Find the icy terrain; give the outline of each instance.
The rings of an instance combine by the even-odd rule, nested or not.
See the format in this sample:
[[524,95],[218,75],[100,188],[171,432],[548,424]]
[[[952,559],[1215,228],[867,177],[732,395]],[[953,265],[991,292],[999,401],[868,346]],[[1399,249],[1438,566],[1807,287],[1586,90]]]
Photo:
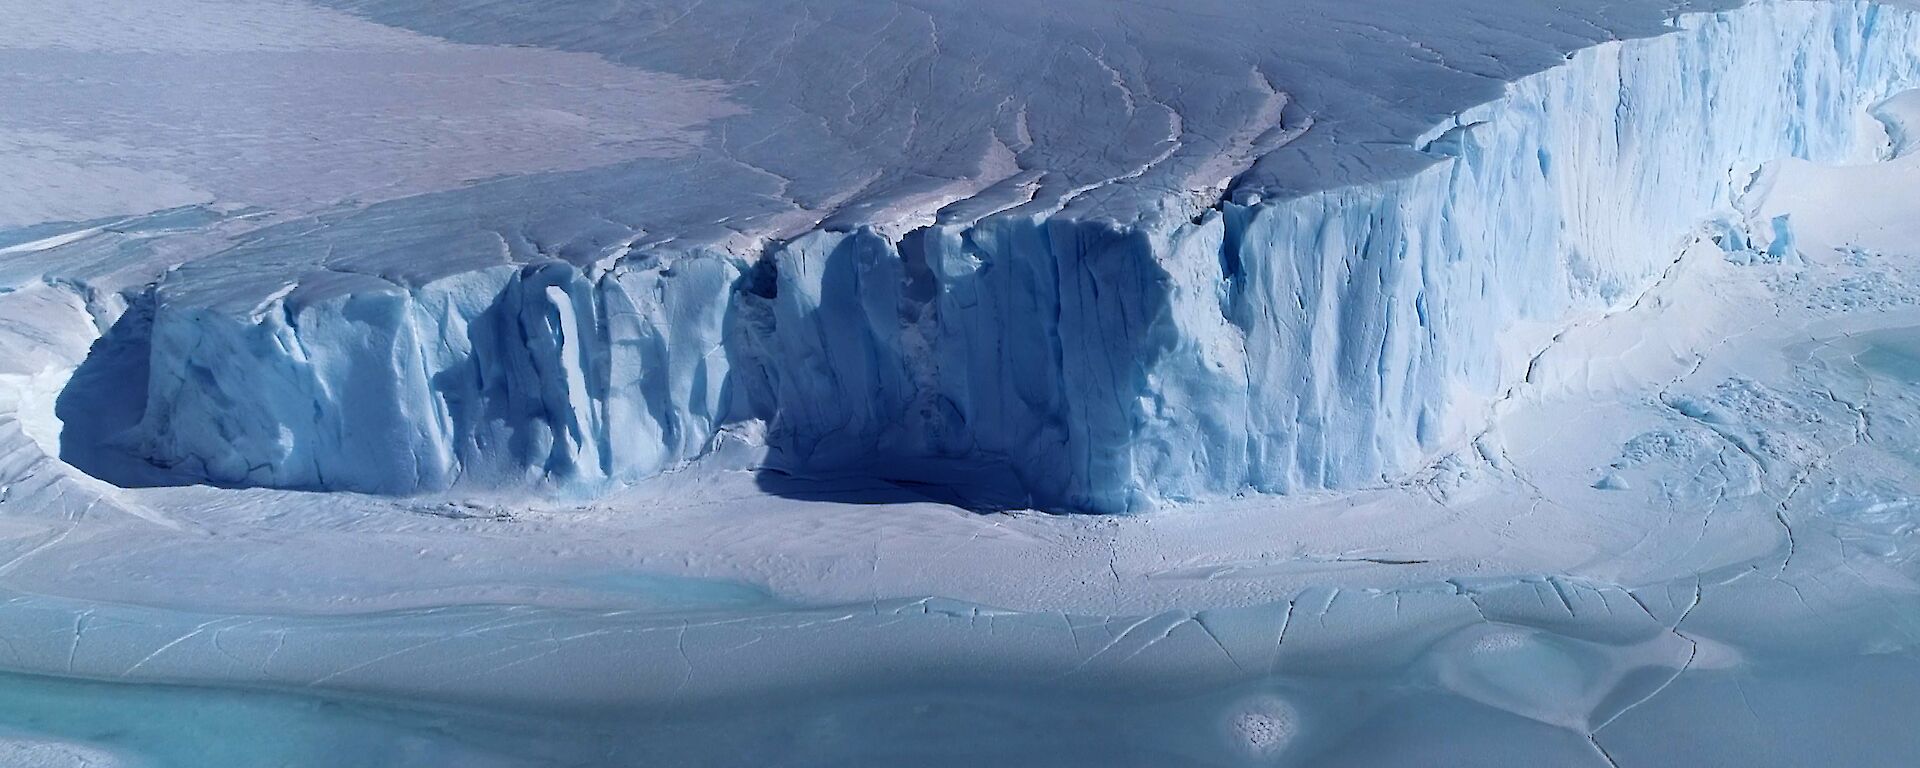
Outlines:
[[0,118],[0,684],[0,762],[61,765],[1139,764],[1912,765],[1920,578],[1911,539],[1920,498],[1920,165],[1920,13],[1904,2],[1620,3],[1570,9],[1515,2],[1191,4],[703,0],[635,3],[169,0],[126,8],[25,0],[0,38]]
[[[975,503],[1114,512],[1245,493],[1359,487],[1401,477],[1461,444],[1548,337],[1575,318],[1625,307],[1669,266],[1675,248],[1703,219],[1726,217],[1758,162],[1785,156],[1839,162],[1858,146],[1859,111],[1916,81],[1914,15],[1865,4],[1786,4],[1762,12],[1693,17],[1656,40],[1593,47],[1440,124],[1353,128],[1298,104],[1332,101],[1323,84],[1275,92],[1260,58],[1223,66],[1268,103],[1188,122],[1190,108],[1153,99],[1209,72],[1120,71],[1096,49],[1079,52],[1106,78],[1083,88],[1116,103],[1080,119],[1114,121],[1120,147],[1140,123],[1159,123],[1154,156],[1114,177],[1077,185],[1061,139],[1036,135],[1027,102],[982,110],[976,173],[1026,178],[1018,200],[950,185],[922,212],[837,200],[818,225],[741,224],[739,234],[661,237],[664,215],[605,191],[616,210],[581,209],[553,187],[506,183],[269,229],[219,256],[175,271],[155,289],[148,408],[132,439],[151,460],[218,483],[390,493],[536,487],[590,495],[698,459],[732,426],[764,422],[769,468],[808,476],[857,474],[925,484],[963,475]],[[890,110],[946,96],[937,84],[884,102]],[[528,196],[555,196],[563,211],[501,209]],[[1347,158],[1313,145],[1375,144]],[[1358,170],[1315,172],[1316,163],[1344,161]],[[629,183],[630,174],[561,185]],[[1424,66],[1453,74],[1443,53]]]

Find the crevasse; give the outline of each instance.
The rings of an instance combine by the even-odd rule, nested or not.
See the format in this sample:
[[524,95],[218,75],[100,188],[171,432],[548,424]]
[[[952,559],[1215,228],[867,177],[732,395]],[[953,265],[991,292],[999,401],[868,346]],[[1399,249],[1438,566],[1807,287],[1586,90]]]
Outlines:
[[1726,212],[1755,164],[1788,155],[1826,162],[1858,159],[1861,108],[1917,83],[1920,21],[1912,11],[1866,3],[1782,2],[1680,18],[1670,35],[1596,46],[1431,130],[1416,146],[1435,162],[1407,178],[1277,200],[1245,195],[1192,216],[1184,210],[1127,224],[1023,213],[927,227],[893,239],[871,227],[811,233],[770,249],[759,262],[705,250],[637,254],[589,271],[558,262],[480,270],[418,286],[339,292],[304,301],[296,291],[244,312],[170,300],[163,285],[154,317],[147,412],[133,439],[151,460],[225,483],[397,493],[522,487],[590,495],[698,459],[727,424],[764,420],[768,467],[799,474],[867,474],[902,480],[999,477],[1018,504],[1109,513],[1229,494],[1366,486],[1416,469],[1484,423],[1488,401],[1523,374],[1530,348],[1573,318],[1626,303],[1660,274],[1698,222]]

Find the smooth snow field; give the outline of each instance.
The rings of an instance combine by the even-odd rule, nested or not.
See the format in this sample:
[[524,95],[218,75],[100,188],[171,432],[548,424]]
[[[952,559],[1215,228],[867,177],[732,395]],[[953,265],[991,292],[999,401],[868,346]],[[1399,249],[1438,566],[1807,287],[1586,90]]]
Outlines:
[[0,25],[0,766],[1920,766],[1920,92],[1920,6],[1905,0],[1543,2],[1539,0],[560,0],[3,0]]

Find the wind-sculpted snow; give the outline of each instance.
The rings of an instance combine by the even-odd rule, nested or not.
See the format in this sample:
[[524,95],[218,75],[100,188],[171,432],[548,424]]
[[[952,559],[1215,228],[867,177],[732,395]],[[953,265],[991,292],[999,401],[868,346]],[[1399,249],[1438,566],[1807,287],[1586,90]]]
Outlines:
[[[1140,17],[1093,15],[1083,62],[1113,87],[1071,107],[1039,102],[1035,85],[1003,82],[1015,71],[950,66],[952,57],[1009,52],[968,41],[1006,31],[996,5],[979,8],[977,25],[942,24],[954,9],[899,9],[895,22],[864,20],[878,56],[913,27],[935,55],[853,68],[898,79],[850,87],[840,120],[813,120],[826,98],[810,92],[782,108],[768,95],[803,74],[771,67],[805,52],[732,57],[684,75],[759,83],[739,95],[754,114],[727,122],[702,157],[499,182],[270,229],[230,253],[177,270],[158,288],[147,413],[135,436],[150,458],[223,483],[401,492],[543,486],[586,494],[700,457],[728,425],[764,422],[768,467],[799,474],[860,474],[923,482],[988,467],[1024,505],[1112,512],[1229,494],[1368,485],[1408,472],[1469,436],[1541,344],[1573,318],[1623,306],[1662,273],[1700,221],[1730,218],[1756,164],[1787,155],[1836,162],[1857,151],[1860,109],[1920,80],[1920,18],[1901,8],[1860,3],[1777,3],[1682,18],[1666,35],[1591,46],[1561,61],[1559,51],[1646,28],[1659,11],[1623,12],[1578,35],[1524,15],[1488,24],[1513,57],[1460,62],[1482,42],[1437,19],[1431,35],[1346,25],[1337,9],[1309,23],[1346,30],[1330,40],[1425,53],[1382,57],[1382,82],[1355,91],[1367,67],[1324,67],[1325,41],[1259,57],[1237,36],[1197,53],[1199,26],[1269,23],[1184,9],[1175,33],[1106,50],[1093,39]],[[484,42],[551,28],[490,26],[482,5],[456,29],[355,2],[375,19]],[[663,70],[675,52],[615,45],[604,24],[562,43]],[[708,3],[663,20],[701,46],[735,4]],[[946,93],[966,93],[973,123],[890,114]],[[798,13],[828,25],[846,14],[808,6],[735,18],[747,37]],[[738,183],[737,214],[714,223],[710,183]],[[1081,128],[1102,152],[1069,152],[1061,137]],[[651,173],[675,186],[621,196]],[[1033,70],[1066,76],[1066,53]],[[1068,22],[1055,11],[1034,29],[1057,32]]]

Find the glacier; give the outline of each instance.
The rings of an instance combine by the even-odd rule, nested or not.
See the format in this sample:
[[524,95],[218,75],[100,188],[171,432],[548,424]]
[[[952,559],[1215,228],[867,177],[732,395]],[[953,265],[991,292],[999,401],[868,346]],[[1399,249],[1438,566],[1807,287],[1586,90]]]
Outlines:
[[1920,276],[1915,2],[1224,0],[435,0],[12,0],[0,30],[0,104],[0,176],[0,765],[920,765],[1914,765],[1920,740]]
[[[978,470],[1018,505],[1114,513],[1231,495],[1361,487],[1391,482],[1464,445],[1559,328],[1631,304],[1707,221],[1739,219],[1738,201],[1761,162],[1789,156],[1824,162],[1860,160],[1861,109],[1917,83],[1920,28],[1912,10],[1879,4],[1782,2],[1678,17],[1669,33],[1588,47],[1413,138],[1418,163],[1381,179],[1305,191],[1228,185],[1217,201],[1168,194],[1129,220],[1106,215],[1069,196],[983,212],[974,197],[946,205],[932,223],[843,220],[750,247],[654,243],[576,259],[533,254],[497,235],[457,243],[503,263],[412,279],[344,270],[315,272],[262,295],[230,291],[218,267],[188,264],[155,288],[145,419],[125,438],[153,461],[222,484],[400,493],[529,489],[587,497],[697,461],[731,430],[765,441],[764,467],[801,476],[861,475],[928,483]],[[1309,116],[1287,103],[1264,139],[1276,147],[1314,133]],[[224,256],[228,262],[274,262],[286,239],[265,236]]]

